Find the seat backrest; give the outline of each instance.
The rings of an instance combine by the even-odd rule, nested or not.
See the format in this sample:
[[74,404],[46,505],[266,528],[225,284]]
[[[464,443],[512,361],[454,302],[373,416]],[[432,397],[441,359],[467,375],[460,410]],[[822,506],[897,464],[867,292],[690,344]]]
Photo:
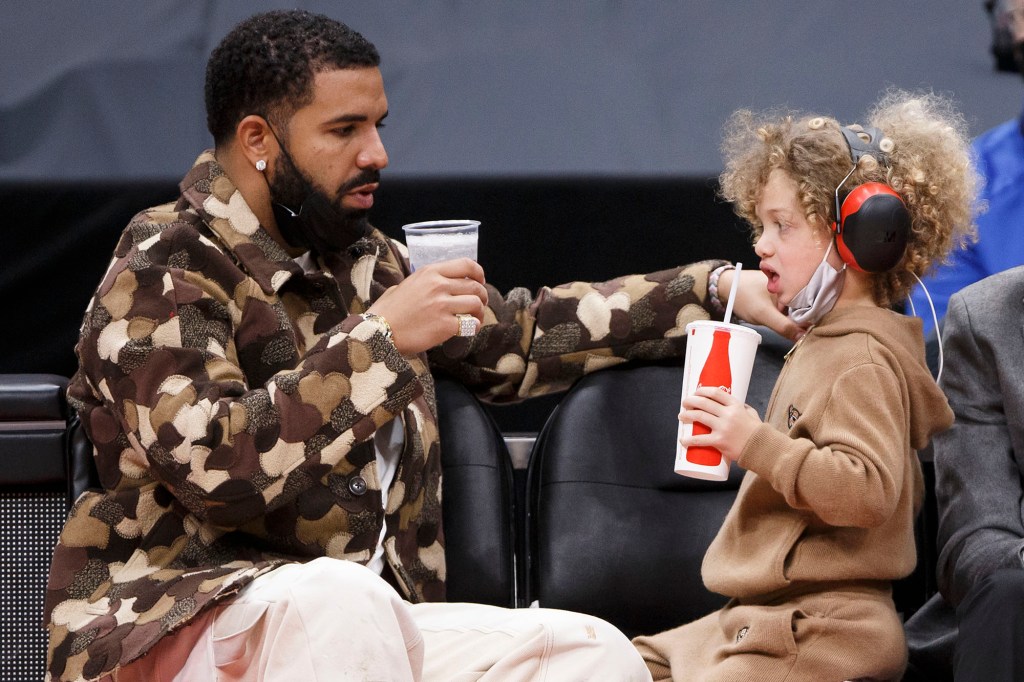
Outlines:
[[0,616],[0,680],[43,680],[47,645],[47,631],[41,626],[43,605],[52,551],[67,514],[64,465],[65,436],[67,412],[64,397],[67,378],[46,374],[0,374]]
[[[680,476],[673,471],[682,377],[681,365],[621,366],[589,374],[569,390],[547,423],[532,454],[528,475],[528,536],[530,575],[528,598],[543,606],[583,611],[606,619],[630,636],[661,631],[695,619],[721,606],[725,599],[704,589],[699,571],[703,557],[732,503],[744,471],[734,466],[728,481],[717,483]],[[789,343],[759,328],[766,338],[758,352],[747,400],[762,416]]]
[[446,542],[447,596],[449,601],[464,601],[510,607],[516,605],[517,593],[515,562],[516,533],[515,504],[511,461],[502,436],[493,420],[476,398],[461,384],[451,379],[439,377],[436,382],[443,477],[443,519]]

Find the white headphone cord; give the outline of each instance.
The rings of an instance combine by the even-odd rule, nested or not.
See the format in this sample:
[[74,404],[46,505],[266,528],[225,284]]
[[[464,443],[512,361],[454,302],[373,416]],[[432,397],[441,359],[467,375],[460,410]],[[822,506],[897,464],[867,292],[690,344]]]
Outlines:
[[[941,334],[934,305],[930,295],[924,283],[915,273],[911,272],[921,287],[930,306],[933,323],[938,343],[938,359],[939,363],[938,370],[935,380],[937,384],[941,378],[944,362]],[[912,315],[917,315],[912,299],[908,297]]]

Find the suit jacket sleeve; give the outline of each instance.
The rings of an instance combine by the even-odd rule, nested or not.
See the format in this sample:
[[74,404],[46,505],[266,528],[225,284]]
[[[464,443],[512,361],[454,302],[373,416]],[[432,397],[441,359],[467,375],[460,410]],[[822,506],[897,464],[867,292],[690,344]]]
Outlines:
[[[940,591],[955,606],[979,580],[997,569],[1009,567],[1022,568],[1020,553],[1024,543],[1021,473],[1012,447],[997,362],[1001,353],[1024,354],[1019,328],[1015,335],[1001,334],[995,339],[989,325],[979,325],[961,292],[952,297],[947,312],[943,339],[945,362],[942,384],[955,414],[955,425],[934,439],[937,499],[939,508],[938,540],[940,549],[938,572]],[[1007,381],[1020,381],[1019,376],[1003,376]]]

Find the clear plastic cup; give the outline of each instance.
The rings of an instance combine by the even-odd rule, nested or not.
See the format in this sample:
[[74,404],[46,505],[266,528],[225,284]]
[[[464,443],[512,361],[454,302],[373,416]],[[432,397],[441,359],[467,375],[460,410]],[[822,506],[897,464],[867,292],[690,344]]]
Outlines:
[[[699,386],[721,387],[742,401],[746,398],[757,348],[762,339],[759,333],[747,327],[730,323],[710,321],[693,321],[684,328],[687,335],[681,400],[694,393]],[[709,433],[707,427],[701,423],[687,424],[680,422],[678,428],[674,471],[679,474],[701,479],[720,481],[727,480],[729,473],[729,462],[717,449],[708,447],[683,447],[677,440],[695,433]]]
[[477,260],[477,247],[480,221],[472,220],[440,220],[408,224],[403,226],[409,251],[412,270],[434,263],[465,257]]

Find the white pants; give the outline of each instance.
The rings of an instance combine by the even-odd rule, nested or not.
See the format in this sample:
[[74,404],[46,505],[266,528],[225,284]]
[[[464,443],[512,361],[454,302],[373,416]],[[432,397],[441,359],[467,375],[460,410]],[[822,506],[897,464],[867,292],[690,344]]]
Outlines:
[[117,682],[224,681],[382,681],[507,682],[541,680],[568,682],[576,680],[651,681],[646,665],[627,638],[609,623],[592,616],[550,609],[510,609],[467,603],[410,604],[373,571],[352,562],[321,558],[308,563],[284,566],[256,579],[229,602],[211,609],[175,634],[165,637],[148,655],[115,673]]

